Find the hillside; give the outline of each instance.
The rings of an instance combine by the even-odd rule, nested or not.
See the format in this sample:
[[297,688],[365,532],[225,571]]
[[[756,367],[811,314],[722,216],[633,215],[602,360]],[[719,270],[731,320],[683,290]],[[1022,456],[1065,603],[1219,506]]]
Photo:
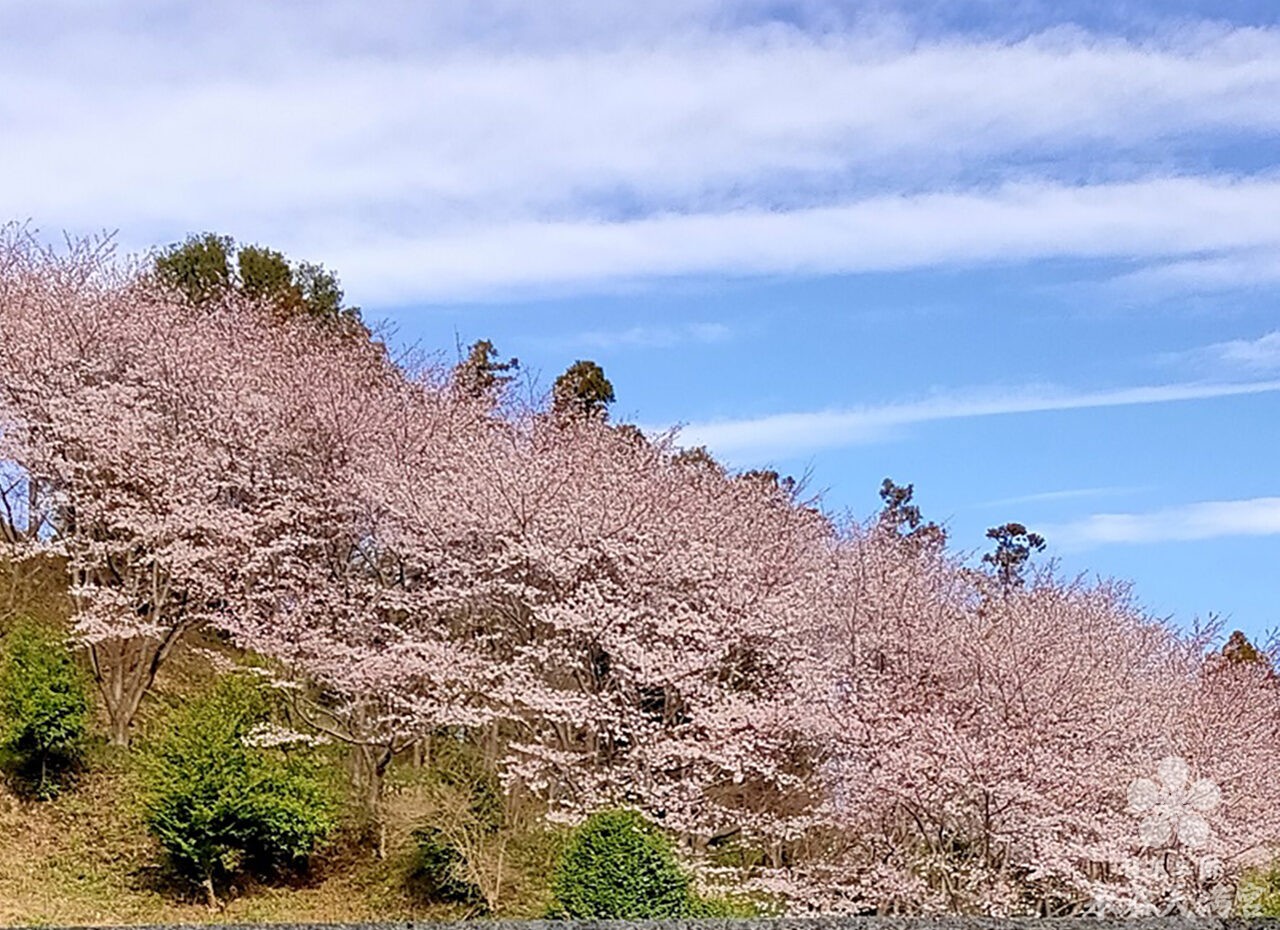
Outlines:
[[193,914],[331,919],[402,915],[720,916],[753,912],[1032,915],[1234,914],[1257,903],[1242,896],[1280,852],[1280,653],[1211,624],[1184,630],[1148,613],[1122,581],[1066,577],[1039,557],[1046,540],[1018,521],[988,529],[991,552],[967,559],[915,502],[913,486],[883,480],[880,511],[862,520],[832,514],[798,482],[773,470],[734,470],[707,451],[614,419],[614,387],[596,362],[575,360],[542,399],[520,397],[494,345],[481,340],[455,367],[399,361],[338,303],[221,284],[188,291],[88,245],[58,253],[17,228],[0,237],[0,584],[0,745],[6,786],[5,899],[14,920],[168,919]]

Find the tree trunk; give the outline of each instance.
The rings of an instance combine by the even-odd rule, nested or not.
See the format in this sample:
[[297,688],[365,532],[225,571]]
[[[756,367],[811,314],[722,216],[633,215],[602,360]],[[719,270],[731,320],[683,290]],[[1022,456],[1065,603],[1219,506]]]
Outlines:
[[123,641],[109,641],[90,645],[89,649],[95,678],[99,687],[108,721],[108,735],[112,746],[127,747],[129,743],[130,727],[133,716],[129,709],[134,702],[130,701],[125,676],[126,649]]
[[376,858],[383,860],[386,855],[386,839],[387,835],[383,799],[386,772],[394,756],[394,748],[365,745],[354,745],[352,754],[353,778],[358,794],[361,798],[368,824],[374,840]]
[[28,540],[34,541],[39,536],[39,500],[38,483],[34,478],[28,477],[27,527],[26,534]]
[[130,728],[143,699],[153,687],[158,671],[189,627],[180,624],[165,632],[160,640],[141,637],[117,638],[89,644],[88,648],[93,676],[98,686],[108,719],[108,734],[111,745],[127,747],[130,739]]
[[211,875],[206,875],[202,884],[206,897],[207,904],[210,909],[215,910],[220,908],[220,903],[216,895],[213,880]]
[[131,720],[121,715],[113,715],[108,708],[109,722],[108,735],[110,745],[127,748],[129,744],[129,732]]

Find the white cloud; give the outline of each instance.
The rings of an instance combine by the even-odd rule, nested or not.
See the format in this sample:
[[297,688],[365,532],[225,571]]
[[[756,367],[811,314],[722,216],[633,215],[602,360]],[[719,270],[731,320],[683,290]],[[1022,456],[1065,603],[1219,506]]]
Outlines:
[[1280,380],[1229,384],[1182,383],[1089,392],[1070,392],[1059,389],[1027,388],[1020,391],[952,394],[911,402],[848,409],[776,414],[746,419],[693,423],[681,429],[679,439],[684,446],[704,445],[721,456],[797,456],[820,449],[883,441],[904,426],[934,421],[1025,413],[1164,403],[1280,391]]
[[662,215],[620,222],[590,220],[522,221],[422,237],[380,236],[362,244],[326,234],[309,252],[331,253],[346,277],[376,301],[451,300],[500,295],[511,290],[599,288],[612,282],[683,275],[772,275],[870,272],[1055,258],[1145,258],[1218,250],[1280,248],[1280,180],[1159,178],[1135,182],[1084,186],[1013,184],[987,191],[874,197],[844,204],[789,211],[746,209],[723,213]]
[[1253,340],[1241,339],[1222,342],[1207,347],[1204,351],[1208,356],[1226,365],[1254,372],[1263,372],[1280,370],[1280,331],[1273,331]]
[[1271,244],[1258,249],[1242,245],[1226,254],[1202,256],[1157,263],[1117,277],[1113,283],[1114,287],[1128,296],[1151,299],[1174,293],[1207,293],[1273,286],[1280,283],[1280,252]]
[[1254,499],[1199,502],[1142,513],[1109,513],[1095,514],[1081,520],[1061,525],[1044,527],[1043,533],[1055,546],[1065,549],[1080,549],[1103,544],[1125,543],[1129,544],[1200,540],[1231,536],[1255,536],[1280,534],[1280,497],[1259,497]]
[[1254,338],[1241,338],[1223,341],[1186,350],[1160,354],[1154,359],[1159,362],[1196,370],[1205,378],[1261,377],[1280,372],[1280,329]]
[[592,330],[560,336],[535,337],[533,341],[561,348],[576,348],[602,350],[625,348],[667,348],[690,343],[707,344],[724,342],[732,337],[733,331],[729,326],[719,323],[690,323],[682,325],[660,326],[639,325],[618,330]]
[[[1074,254],[1190,258],[1193,250],[1273,249],[1277,235],[1262,229],[1264,210],[1239,207],[1253,193],[1274,200],[1273,182],[1116,181],[1134,151],[1165,159],[1170,138],[1273,136],[1280,126],[1280,30],[1200,27],[1136,42],[1063,29],[1020,39],[923,37],[865,20],[812,31],[763,19],[764,4],[689,3],[528,5],[492,1],[460,6],[390,2],[375,15],[355,5],[229,3],[176,9],[155,2],[87,4],[63,1],[31,13],[21,4],[0,7],[0,212],[50,229],[118,227],[130,248],[212,227],[326,261],[344,273],[356,302],[468,298],[513,288],[544,285],[577,289],[622,278],[672,274],[812,273]],[[1010,165],[1036,165],[1042,179],[1007,186]]]

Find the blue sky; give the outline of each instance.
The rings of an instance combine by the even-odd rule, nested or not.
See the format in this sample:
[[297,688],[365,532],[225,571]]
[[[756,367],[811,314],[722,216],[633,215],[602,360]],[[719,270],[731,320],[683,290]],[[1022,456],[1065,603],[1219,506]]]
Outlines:
[[547,383],[577,357],[599,360],[618,388],[617,415],[657,430],[677,424],[731,465],[806,474],[831,509],[870,515],[883,477],[914,483],[925,514],[946,523],[960,550],[981,550],[985,527],[1015,519],[1043,532],[1065,571],[1127,577],[1150,610],[1185,623],[1214,612],[1255,636],[1279,623],[1280,485],[1275,470],[1280,370],[1280,4],[1259,1],[870,3],[695,0],[421,3],[173,3],[0,0],[0,215],[30,221],[49,235],[111,229],[127,252],[212,229],[332,266],[368,317],[393,326],[396,340],[453,355],[455,344],[489,337]]

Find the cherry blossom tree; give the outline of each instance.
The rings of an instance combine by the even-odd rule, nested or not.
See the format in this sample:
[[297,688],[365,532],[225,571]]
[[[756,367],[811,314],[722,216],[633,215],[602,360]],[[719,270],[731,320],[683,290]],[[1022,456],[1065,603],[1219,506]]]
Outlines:
[[0,405],[5,460],[26,482],[29,497],[43,508],[22,540],[28,550],[54,554],[64,560],[70,574],[77,634],[87,649],[115,743],[127,743],[131,721],[164,663],[191,629],[210,623],[225,631],[235,627],[240,599],[251,589],[254,545],[298,500],[297,476],[288,466],[309,437],[294,427],[296,398],[289,390],[324,353],[363,354],[366,366],[376,371],[377,346],[339,340],[303,323],[281,323],[266,308],[233,293],[195,307],[183,296],[163,288],[140,268],[117,261],[102,243],[75,242],[63,253],[40,246],[24,228],[9,228],[0,251],[0,360],[4,389]]
[[[817,778],[826,786],[821,802],[808,811],[808,832],[794,868],[772,875],[772,887],[819,909],[903,912],[1070,913],[1103,903],[1135,914],[1187,900],[1192,877],[1164,867],[1171,851],[1145,843],[1128,796],[1129,785],[1155,771],[1163,758],[1176,758],[1223,790],[1203,854],[1217,863],[1216,883],[1229,884],[1246,864],[1275,850],[1280,834],[1267,760],[1280,748],[1274,714],[1277,692],[1261,672],[1203,659],[1213,631],[1186,637],[1142,614],[1121,585],[1065,583],[1042,570],[1028,586],[991,595],[995,580],[965,571],[942,554],[910,546],[874,528],[849,540],[835,578],[831,617],[807,678],[810,692],[796,719],[818,750]],[[1222,720],[1241,712],[1251,725],[1249,746],[1236,746],[1240,734],[1224,734]]]
[[766,768],[772,749],[753,733],[747,710],[788,679],[788,666],[798,655],[792,622],[798,618],[807,549],[823,546],[829,528],[781,494],[678,463],[667,440],[650,441],[593,417],[572,420],[534,415],[521,422],[493,426],[487,443],[472,443],[476,462],[464,470],[488,480],[474,487],[467,511],[484,516],[463,611],[493,650],[490,661],[503,672],[501,686],[492,693],[502,716],[515,727],[504,758],[507,774],[540,791],[563,816],[578,817],[607,804],[633,803],[682,831],[719,826],[715,789],[745,779],[751,766]]
[[216,427],[218,319],[196,328],[160,295],[141,287],[110,265],[106,252],[81,243],[64,256],[37,248],[25,235],[10,236],[0,287],[0,360],[4,373],[3,412],[5,455],[41,493],[52,529],[49,539],[27,537],[32,546],[49,548],[65,559],[72,577],[77,630],[87,647],[115,742],[123,743],[140,700],[184,632],[218,611],[217,565],[224,560],[219,464],[210,446],[209,430]]
[[[278,513],[258,525],[246,576],[253,579],[245,610],[233,625],[236,642],[272,659],[302,686],[294,691],[293,710],[306,724],[352,747],[352,773],[381,847],[383,838],[382,791],[388,767],[397,755],[439,727],[475,727],[489,721],[484,658],[451,622],[471,576],[465,545],[471,516],[466,507],[463,448],[484,435],[485,405],[429,382],[371,366],[367,360],[337,348],[327,358],[315,351],[287,390],[295,407],[287,418],[300,437],[281,466],[292,474]],[[420,523],[408,524],[400,507],[411,504]]]

